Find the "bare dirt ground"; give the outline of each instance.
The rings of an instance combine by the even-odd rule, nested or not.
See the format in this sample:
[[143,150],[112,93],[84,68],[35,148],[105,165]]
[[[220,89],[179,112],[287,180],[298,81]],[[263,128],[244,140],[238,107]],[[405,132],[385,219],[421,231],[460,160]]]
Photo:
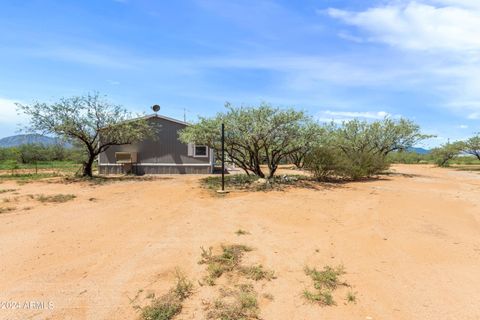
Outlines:
[[[205,275],[205,266],[198,264],[202,247],[240,243],[256,248],[248,256],[248,261],[260,263],[276,272],[277,279],[257,285],[259,292],[273,295],[273,300],[260,297],[260,317],[267,319],[480,319],[480,173],[419,166],[397,165],[392,168],[395,173],[380,180],[308,189],[291,188],[285,191],[231,193],[222,198],[198,187],[198,176],[182,176],[150,181],[131,181],[94,186],[83,183],[68,184],[37,182],[21,185],[11,182],[0,183],[0,189],[18,189],[0,194],[0,199],[18,197],[0,206],[14,206],[16,210],[0,214],[0,302],[21,302],[20,309],[0,308],[0,319],[136,319],[139,313],[132,306],[147,304],[146,294],[163,294],[173,285],[175,268],[179,267],[195,284],[194,294],[187,299],[182,312],[176,319],[205,319],[204,303],[213,298],[213,288],[199,286],[197,281]],[[343,278],[352,286],[349,290],[356,292],[357,303],[346,303],[344,290],[335,295],[336,306],[324,307],[304,301],[301,292],[312,284],[302,269],[306,266],[318,267],[344,265],[347,274]],[[66,203],[41,203],[26,196],[39,193],[47,195],[72,193],[78,197]],[[44,308],[25,309],[25,301],[44,302]],[[238,236],[234,233],[240,228],[251,234]]]

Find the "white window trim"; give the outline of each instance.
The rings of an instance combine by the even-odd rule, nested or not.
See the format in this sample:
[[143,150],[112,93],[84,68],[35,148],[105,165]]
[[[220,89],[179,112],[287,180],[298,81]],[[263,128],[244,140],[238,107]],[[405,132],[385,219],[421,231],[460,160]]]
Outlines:
[[[198,158],[208,158],[209,156],[209,148],[207,146],[203,145],[194,145],[193,148],[193,157]],[[206,154],[204,155],[197,155],[196,152],[196,147],[205,147],[206,149]]]

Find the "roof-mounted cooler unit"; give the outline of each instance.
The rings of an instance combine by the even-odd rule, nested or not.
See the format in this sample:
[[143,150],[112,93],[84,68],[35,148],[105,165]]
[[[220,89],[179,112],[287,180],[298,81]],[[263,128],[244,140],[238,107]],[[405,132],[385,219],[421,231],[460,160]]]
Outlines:
[[116,163],[121,164],[127,164],[136,163],[137,161],[137,153],[135,152],[117,152],[115,153]]
[[124,174],[129,174],[134,173],[133,171],[134,167],[133,164],[137,162],[137,153],[135,152],[117,152],[115,153],[116,163],[122,165]]

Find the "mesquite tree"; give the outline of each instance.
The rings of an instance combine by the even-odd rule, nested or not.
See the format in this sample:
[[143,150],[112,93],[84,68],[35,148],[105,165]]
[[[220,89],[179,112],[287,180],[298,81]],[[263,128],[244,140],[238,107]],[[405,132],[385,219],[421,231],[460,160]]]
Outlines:
[[480,135],[477,135],[469,139],[465,142],[465,152],[474,156],[477,157],[478,160],[480,160]]
[[465,148],[465,143],[462,141],[457,141],[455,142],[449,142],[440,146],[440,147],[435,148],[431,151],[431,155],[438,166],[443,167],[449,167],[449,161],[458,157]]
[[324,127],[325,132],[319,141],[306,156],[306,167],[313,172],[318,179],[327,179],[333,177],[349,178],[354,180],[378,174],[387,168],[389,164],[386,158],[388,154],[394,151],[407,150],[420,141],[430,137],[421,133],[419,126],[408,120],[394,120],[386,118],[380,121],[370,122],[355,120],[344,122],[340,125],[331,124]]
[[57,135],[65,139],[82,146],[85,151],[86,159],[83,164],[83,176],[92,177],[92,169],[95,158],[102,152],[114,145],[131,144],[154,134],[154,129],[149,126],[148,121],[142,118],[133,119],[130,113],[120,106],[112,104],[107,101],[97,93],[68,98],[62,98],[57,102],[50,104],[38,102],[29,105],[17,104],[18,109],[29,117],[30,123],[27,129],[31,131]]
[[[310,140],[311,131],[302,129],[311,122],[310,118],[302,112],[291,109],[282,109],[263,103],[258,107],[235,107],[226,103],[227,112],[218,114],[212,118],[201,118],[197,123],[186,128],[180,133],[180,140],[186,143],[204,144],[217,150],[221,148],[220,128],[222,121],[225,125],[225,151],[229,159],[248,174],[254,174],[260,177],[273,178],[280,162],[302,148],[302,142]],[[266,176],[261,167],[262,164],[267,164],[270,173]]]

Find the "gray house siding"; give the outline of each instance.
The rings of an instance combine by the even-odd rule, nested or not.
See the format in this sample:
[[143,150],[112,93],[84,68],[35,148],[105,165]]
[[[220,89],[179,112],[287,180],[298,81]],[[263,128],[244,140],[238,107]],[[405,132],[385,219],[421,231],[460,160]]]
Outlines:
[[186,124],[160,117],[153,116],[147,120],[157,128],[158,134],[155,139],[147,139],[138,143],[111,147],[99,155],[99,174],[120,174],[126,172],[126,166],[116,163],[115,153],[120,152],[137,152],[137,162],[133,164],[130,172],[137,174],[181,174],[186,173],[207,174],[212,172],[213,166],[213,159],[212,150],[207,150],[207,157],[194,157],[188,153],[189,146],[179,141],[177,132],[186,127]]

